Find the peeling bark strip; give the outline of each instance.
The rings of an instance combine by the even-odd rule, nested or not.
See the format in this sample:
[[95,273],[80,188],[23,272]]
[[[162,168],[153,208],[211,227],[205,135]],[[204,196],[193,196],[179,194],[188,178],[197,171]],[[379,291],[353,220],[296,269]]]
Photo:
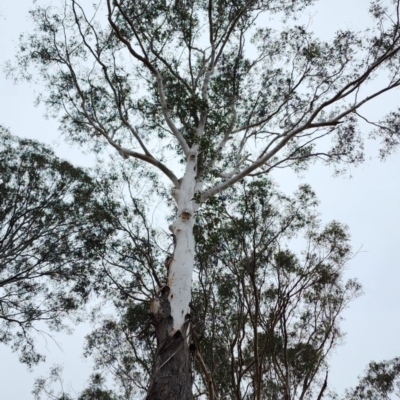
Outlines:
[[151,307],[154,319],[157,343],[157,349],[152,379],[146,400],[192,400],[192,378],[191,361],[188,341],[186,337],[189,333],[189,315],[179,331],[173,329],[170,303],[168,299],[170,292],[169,287],[164,287],[160,293],[159,297],[152,302]]
[[173,319],[173,327],[175,331],[179,331],[185,322],[185,317],[189,312],[189,304],[191,300],[191,289],[194,261],[195,242],[193,232],[194,220],[193,216],[194,212],[194,204],[193,199],[196,187],[197,163],[197,151],[189,151],[187,159],[186,169],[180,187],[173,190],[173,195],[176,201],[178,208],[176,221],[169,227],[175,237],[176,244],[168,275],[168,286],[170,289],[169,298],[171,309],[171,315]]

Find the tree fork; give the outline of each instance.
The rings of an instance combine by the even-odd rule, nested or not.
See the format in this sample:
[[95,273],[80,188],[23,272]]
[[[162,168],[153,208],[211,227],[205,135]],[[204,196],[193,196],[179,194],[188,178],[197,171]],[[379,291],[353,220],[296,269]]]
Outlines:
[[170,288],[166,285],[160,292],[158,297],[151,302],[151,311],[154,319],[155,331],[157,342],[157,348],[153,372],[150,386],[146,400],[192,400],[192,370],[188,336],[190,333],[190,315],[186,314],[186,320],[180,330],[174,330],[173,325],[173,319],[171,315],[171,307],[169,299]]

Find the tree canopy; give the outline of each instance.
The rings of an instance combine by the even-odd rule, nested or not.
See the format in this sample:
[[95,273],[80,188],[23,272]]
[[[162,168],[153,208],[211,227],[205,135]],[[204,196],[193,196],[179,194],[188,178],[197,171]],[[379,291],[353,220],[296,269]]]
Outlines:
[[31,365],[44,358],[35,351],[33,331],[43,332],[36,323],[42,321],[55,330],[65,327],[65,317],[85,304],[92,287],[90,278],[99,262],[99,254],[107,239],[114,232],[110,223],[112,208],[105,209],[101,203],[101,195],[92,177],[84,170],[56,157],[49,148],[35,141],[15,138],[5,129],[0,126],[0,342],[11,345],[14,350],[19,352],[21,361]]
[[[363,105],[400,85],[399,66],[400,37],[398,0],[374,1],[370,7],[371,24],[365,32],[339,30],[329,41],[320,40],[307,27],[295,22],[316,1],[304,0],[134,1],[108,1],[90,7],[85,1],[66,0],[62,7],[37,5],[30,13],[36,29],[21,40],[16,64],[8,70],[28,79],[38,79],[35,70],[39,72],[44,88],[39,100],[47,106],[51,115],[59,116],[62,130],[68,138],[96,150],[109,143],[124,157],[136,157],[158,168],[179,188],[178,176],[167,166],[166,159],[172,155],[183,164],[190,151],[199,151],[197,181],[205,184],[200,190],[203,201],[250,174],[266,174],[276,167],[290,166],[300,168],[315,158],[329,162],[362,162],[364,135],[359,128],[359,122],[370,122],[372,135],[382,139],[381,157],[389,155],[399,144],[399,110],[393,109],[379,121],[371,121],[363,113]],[[280,31],[264,26],[267,18],[283,21]],[[378,85],[371,85],[378,75]]]

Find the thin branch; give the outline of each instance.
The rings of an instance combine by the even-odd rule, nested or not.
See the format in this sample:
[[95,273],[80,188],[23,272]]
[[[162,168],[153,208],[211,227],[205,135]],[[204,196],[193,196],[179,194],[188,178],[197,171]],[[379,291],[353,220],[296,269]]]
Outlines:
[[[189,146],[183,136],[179,130],[175,125],[172,120],[169,114],[169,110],[166,102],[163,83],[162,78],[159,72],[151,63],[148,58],[142,56],[135,51],[132,46],[130,42],[127,38],[123,36],[120,30],[112,18],[112,14],[113,12],[111,8],[110,0],[107,0],[108,10],[108,20],[116,35],[119,40],[124,43],[131,55],[142,63],[156,78],[158,91],[161,107],[163,114],[164,118],[172,133],[176,138],[181,146],[183,151],[186,156],[190,150]],[[128,23],[132,23],[123,11],[120,11]]]

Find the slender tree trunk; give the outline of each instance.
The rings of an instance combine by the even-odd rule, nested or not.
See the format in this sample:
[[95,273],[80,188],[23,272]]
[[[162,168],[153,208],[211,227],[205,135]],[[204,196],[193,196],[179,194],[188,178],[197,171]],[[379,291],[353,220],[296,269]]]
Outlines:
[[170,227],[175,239],[175,246],[174,253],[168,267],[168,283],[160,292],[158,297],[154,299],[151,305],[151,310],[156,328],[157,350],[152,378],[147,400],[192,400],[192,379],[191,358],[189,349],[190,341],[191,318],[189,312],[189,305],[191,298],[191,288],[194,260],[195,245],[193,232],[194,220],[194,212],[197,206],[193,200],[194,193],[197,188],[196,184],[197,166],[197,152],[193,151],[188,156],[185,174],[181,182],[180,188],[175,188],[173,194],[177,204],[177,219]]

